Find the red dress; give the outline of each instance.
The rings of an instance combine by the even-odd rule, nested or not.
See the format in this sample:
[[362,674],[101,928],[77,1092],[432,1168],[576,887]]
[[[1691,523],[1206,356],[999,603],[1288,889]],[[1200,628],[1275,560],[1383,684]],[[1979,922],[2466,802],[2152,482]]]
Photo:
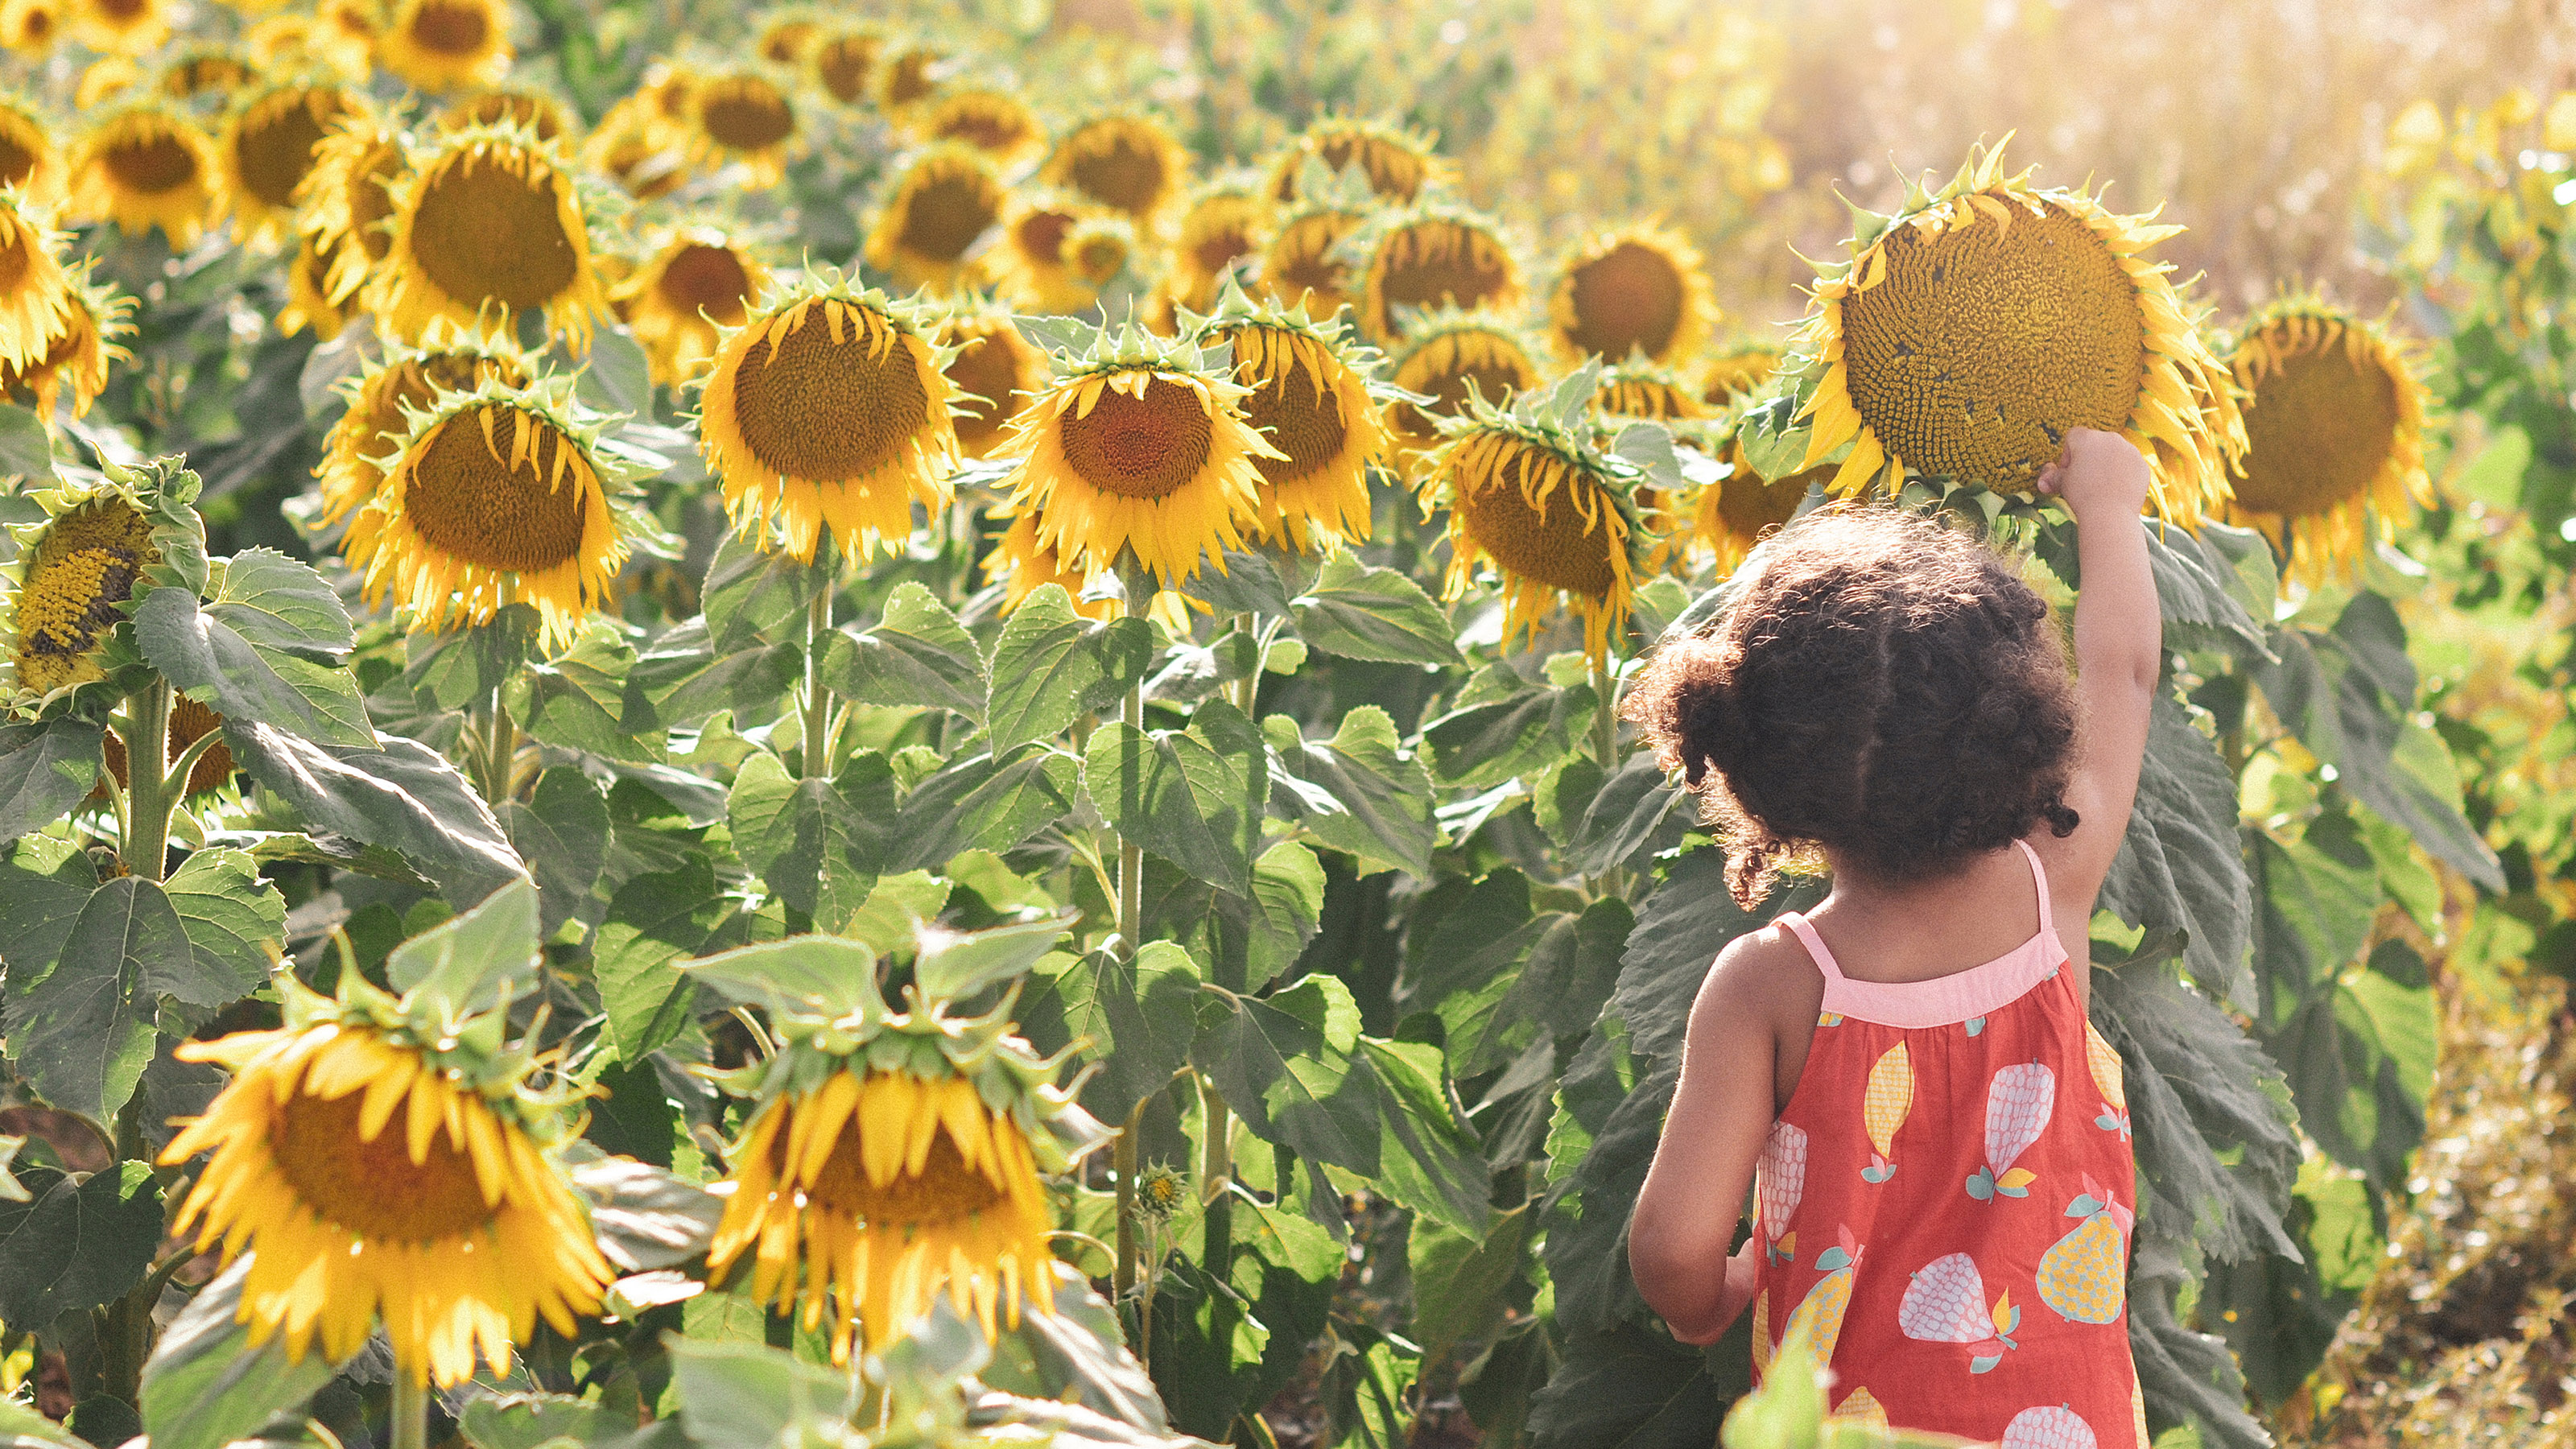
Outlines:
[[1835,1414],[2002,1443],[2008,1449],[2145,1449],[2148,1441],[2127,1334],[2125,1280],[2134,1211],[2134,1170],[2119,1058],[2088,1024],[2051,919],[2046,878],[2036,853],[2022,843],[2038,885],[2038,932],[2014,952],[1958,974],[1909,984],[1849,980],[1803,915],[1783,915],[1825,978],[1823,1010],[1794,1096],[1773,1127],[1756,1174],[1756,1226],[1764,1262],[1753,1311],[1756,1377],[1793,1334],[1836,1373],[1830,1401]]

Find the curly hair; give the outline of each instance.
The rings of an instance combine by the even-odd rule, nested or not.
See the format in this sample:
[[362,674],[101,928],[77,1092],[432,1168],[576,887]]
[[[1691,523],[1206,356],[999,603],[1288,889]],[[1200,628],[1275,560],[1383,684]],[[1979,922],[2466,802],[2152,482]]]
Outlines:
[[2064,800],[2076,742],[2076,700],[2060,635],[2048,604],[2002,559],[1966,535],[1889,507],[1817,512],[1773,538],[1739,581],[1739,594],[1711,630],[1664,644],[1622,705],[1668,770],[1680,769],[1729,849],[1728,889],[1748,909],[1764,896],[1784,863],[1810,863],[1824,850],[1872,877],[1901,882],[1937,878],[2046,824],[2062,838],[2078,824]]

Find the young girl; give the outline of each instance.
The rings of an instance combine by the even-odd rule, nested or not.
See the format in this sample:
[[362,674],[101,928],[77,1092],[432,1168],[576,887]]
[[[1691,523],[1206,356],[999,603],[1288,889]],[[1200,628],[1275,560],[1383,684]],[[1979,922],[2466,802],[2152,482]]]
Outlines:
[[[1785,860],[1822,858],[1833,884],[1823,904],[1732,942],[1717,958],[1692,1008],[1677,1092],[1631,1225],[1630,1261],[1639,1290],[1682,1341],[1707,1344],[1751,1308],[1757,1373],[1794,1338],[1834,1372],[1834,1413],[1994,1442],[2146,1449],[2123,1293],[2136,1198],[2118,1058],[2088,1027],[2088,919],[2131,812],[2160,661],[2161,629],[2140,518],[2149,472],[2138,451],[2113,434],[2077,429],[2039,483],[2077,516],[2082,583],[2071,680],[2048,606],[2006,564],[1964,535],[1885,509],[1815,514],[1775,539],[1716,632],[1665,647],[1626,706],[1670,767],[1680,767],[1728,841],[1730,891],[1749,908]],[[1755,1231],[1740,1252],[1727,1252],[1749,1182],[1755,1187]]]

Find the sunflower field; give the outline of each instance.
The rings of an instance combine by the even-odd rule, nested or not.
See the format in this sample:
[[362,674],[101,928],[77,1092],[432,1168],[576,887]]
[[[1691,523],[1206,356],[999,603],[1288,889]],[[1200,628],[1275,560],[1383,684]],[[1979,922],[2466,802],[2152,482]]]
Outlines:
[[[1931,513],[2010,552],[2063,611],[2082,589],[2070,518],[2030,490],[2070,426],[2120,431],[2147,455],[2167,665],[2130,832],[2091,926],[2100,1126],[2134,1142],[2141,1200],[2122,1243],[2142,1428],[2160,1447],[2537,1441],[2564,1432],[2576,1347],[2561,1082],[2576,961],[2576,91],[2576,27],[2371,2],[2091,33],[2083,6],[1347,0],[899,0],[750,12],[684,0],[0,0],[0,1143],[0,1446],[744,1449],[1062,1444],[1068,1449],[1692,1449],[1912,1442],[1786,1359],[1752,1392],[1757,1315],[1705,1350],[1677,1343],[1629,1280],[1625,1229],[1676,1082],[1688,1005],[1718,950],[1826,885],[1735,908],[1722,847],[1620,714],[1621,687],[1660,638],[1709,624],[1764,535],[1806,510],[1861,497]],[[2188,129],[2177,73],[2276,98],[2279,147]],[[2010,78],[2163,67],[2120,102],[2163,129]],[[2306,36],[2313,92],[2231,65]]]

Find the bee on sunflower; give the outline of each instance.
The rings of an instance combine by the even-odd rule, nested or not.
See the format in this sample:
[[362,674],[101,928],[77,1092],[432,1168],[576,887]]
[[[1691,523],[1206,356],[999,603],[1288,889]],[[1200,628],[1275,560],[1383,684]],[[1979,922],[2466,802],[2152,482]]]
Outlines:
[[[1185,202],[1163,293],[1177,306],[1202,313],[1214,307],[1222,281],[1258,256],[1268,239],[1271,208],[1252,173],[1237,173],[1202,184]],[[1297,305],[1294,299],[1286,299],[1285,305]]]
[[95,258],[83,258],[67,270],[68,293],[43,354],[23,366],[0,364],[0,396],[29,399],[38,415],[50,424],[65,386],[69,387],[73,417],[83,417],[106,386],[111,364],[132,356],[117,340],[135,331],[130,319],[135,303],[109,285],[92,281]]
[[1915,188],[1900,212],[1854,237],[1850,262],[1819,279],[1794,359],[1801,416],[1812,428],[1801,472],[1845,450],[1831,491],[1846,497],[1908,472],[2024,492],[2059,453],[2065,431],[2080,426],[2120,432],[2150,459],[2155,512],[2186,524],[2219,510],[2229,494],[2228,465],[2246,446],[2232,377],[2205,346],[2161,264],[2143,254],[2153,243],[2180,230],[2114,214],[2087,193],[2033,187],[2029,172],[2004,175],[2001,147],[1978,152],[1938,193]]
[[569,159],[522,127],[500,124],[441,134],[410,157],[393,196],[391,246],[381,268],[374,311],[400,336],[418,337],[434,317],[470,324],[486,317],[505,326],[521,314],[542,313],[549,329],[585,348],[592,319],[608,309],[587,220],[600,198],[587,195]]
[[1713,409],[1726,407],[1746,399],[1770,381],[1782,362],[1782,348],[1769,342],[1750,340],[1735,343],[1710,355],[1701,373],[1701,401]]
[[1677,232],[1653,222],[1629,224],[1585,239],[1563,262],[1549,296],[1550,334],[1560,354],[1571,364],[1594,355],[1613,365],[1640,353],[1650,362],[1669,365],[1696,356],[1716,318],[1714,287],[1699,252]]
[[[376,496],[385,481],[385,458],[398,452],[409,438],[413,419],[432,410],[442,394],[470,394],[491,381],[508,388],[525,388],[533,372],[533,362],[508,340],[441,321],[434,322],[418,346],[395,343],[353,377],[344,378],[335,386],[347,406],[324,440],[322,457],[314,469],[322,501],[318,519],[325,527],[348,519]],[[342,546],[350,566],[363,571],[373,556],[372,527],[364,534],[354,527]]]
[[1162,122],[1141,112],[1113,112],[1079,123],[1057,141],[1040,171],[1040,180],[1071,190],[1098,205],[1126,216],[1144,233],[1159,235],[1167,214],[1188,184],[1190,160],[1187,150]]
[[1268,192],[1273,200],[1284,205],[1301,200],[1301,178],[1310,159],[1318,161],[1333,175],[1354,167],[1366,178],[1370,192],[1381,201],[1404,206],[1418,199],[1427,185],[1436,189],[1454,183],[1454,168],[1436,154],[1434,141],[1428,135],[1379,120],[1345,116],[1320,117],[1275,157],[1269,167]]
[[363,105],[351,92],[335,82],[291,77],[250,93],[234,106],[217,142],[237,234],[246,243],[268,239],[294,221],[300,189],[316,166],[322,143],[338,123]]
[[640,266],[610,291],[646,354],[654,382],[676,388],[716,353],[724,329],[739,326],[747,319],[750,301],[769,285],[769,271],[751,241],[738,230],[709,220],[674,225],[652,241]]
[[401,0],[375,44],[377,61],[396,77],[424,91],[437,92],[496,85],[508,71],[513,57],[506,31],[507,21],[503,0]]
[[1066,246],[1076,228],[1101,210],[1068,190],[1041,186],[1019,190],[1012,195],[998,237],[979,259],[981,271],[1000,294],[1024,311],[1042,314],[1070,314],[1090,306],[1096,291],[1076,280]]
[[409,143],[387,116],[364,103],[341,113],[316,147],[314,162],[296,192],[296,223],[306,245],[326,267],[322,299],[330,308],[355,311],[348,306],[389,256],[393,245],[394,191],[409,161]]
[[36,113],[20,102],[0,97],[0,187],[16,188],[25,204],[58,205],[67,193],[67,168],[50,132]]
[[2226,520],[2262,530],[2284,562],[2283,578],[2314,586],[2337,572],[2355,567],[2373,542],[2386,541],[2411,503],[2428,504],[2432,495],[2422,450],[2428,402],[2413,350],[2384,329],[2312,293],[2278,300],[2246,319],[2226,357],[2245,398],[2243,413],[2248,448],[2235,463]]
[[0,6],[0,45],[23,56],[37,58],[49,53],[70,22],[68,0],[6,0]]
[[1390,441],[1370,379],[1380,358],[1350,335],[1341,319],[1318,324],[1297,313],[1257,303],[1230,280],[1210,316],[1186,317],[1201,348],[1224,347],[1232,357],[1234,381],[1246,390],[1239,406],[1245,419],[1280,456],[1256,459],[1258,527],[1266,542],[1299,551],[1324,551],[1369,537],[1372,523],[1367,471],[1383,460]]
[[1537,388],[1543,378],[1532,340],[1509,319],[1490,311],[1463,312],[1448,308],[1415,319],[1391,355],[1387,375],[1394,388],[1425,401],[1398,399],[1387,404],[1386,414],[1400,472],[1419,478],[1424,461],[1444,442],[1439,420],[1461,416],[1473,395],[1500,406],[1513,395]]
[[1518,309],[1525,299],[1520,264],[1494,223],[1483,215],[1444,203],[1427,203],[1384,213],[1344,244],[1346,251],[1365,258],[1358,312],[1363,331],[1375,340],[1392,341],[1403,330],[1403,312],[1453,307],[1463,311],[1484,308],[1507,313]]
[[760,66],[746,65],[701,76],[690,93],[690,129],[701,160],[712,167],[738,163],[745,168],[747,185],[756,188],[774,187],[781,179],[789,152],[801,140],[800,120],[789,76]]
[[843,555],[862,560],[878,549],[898,550],[911,533],[916,502],[935,512],[946,507],[960,448],[951,416],[954,393],[922,307],[855,286],[835,271],[820,268],[761,297],[744,325],[727,330],[701,392],[700,434],[707,465],[718,478],[735,528],[765,549],[781,549],[810,564],[827,528]]
[[0,575],[0,638],[7,641],[11,699],[16,708],[30,711],[54,703],[68,691],[106,679],[134,654],[130,644],[115,648],[113,635],[127,622],[137,584],[166,582],[165,560],[204,559],[202,528],[185,499],[165,496],[153,474],[117,469],[91,484],[66,484],[31,495],[44,517],[12,529],[19,547]]
[[156,98],[120,105],[91,124],[76,144],[69,162],[71,214],[84,219],[109,221],[130,236],[158,227],[174,250],[192,248],[226,203],[215,144],[193,121]]
[[[1052,1220],[1040,1173],[1062,1172],[1111,1135],[1053,1082],[1058,1061],[1039,1060],[1007,1019],[1013,997],[984,1017],[953,1017],[947,1001],[907,987],[904,1011],[892,1010],[876,989],[874,954],[860,942],[812,935],[742,948],[687,963],[690,976],[727,999],[766,1010],[779,1047],[771,1056],[716,1080],[751,1105],[748,1124],[729,1156],[732,1189],[709,1250],[709,1274],[719,1280],[748,1268],[751,1295],[813,1330],[827,1330],[835,1363],[884,1348],[945,1297],[988,1336],[1018,1321],[1024,1305],[1050,1310],[1057,1274],[1048,1243]],[[781,988],[787,980],[833,983],[820,993]]]
[[1011,172],[1031,161],[1047,149],[1047,129],[1035,110],[1013,89],[993,84],[972,84],[948,88],[920,107],[909,129],[926,145],[950,140],[977,148],[991,157],[997,166]]
[[1021,333],[1008,306],[986,298],[971,296],[950,302],[931,336],[948,358],[944,371],[952,387],[953,424],[962,456],[979,460],[992,454],[1008,439],[1008,426],[1046,382],[1052,365],[1046,353]]
[[453,102],[438,116],[438,128],[454,131],[481,125],[514,125],[532,131],[541,142],[556,142],[577,129],[562,102],[548,92],[528,87],[499,87],[476,91]]
[[842,24],[829,29],[815,39],[807,53],[806,67],[819,87],[838,104],[855,107],[866,101],[887,41],[880,30],[865,24]]
[[[158,1159],[171,1167],[209,1153],[175,1225],[228,1262],[250,1254],[240,1310],[255,1345],[281,1335],[290,1361],[315,1348],[334,1361],[354,1355],[381,1321],[399,1382],[416,1408],[422,1385],[455,1386],[486,1364],[503,1375],[540,1318],[565,1335],[596,1309],[612,1275],[556,1155],[578,1129],[574,1106],[582,1095],[530,1033],[510,1041],[509,1001],[535,985],[537,910],[524,876],[472,911],[394,950],[387,972],[410,988],[397,997],[346,970],[333,996],[319,995],[283,971],[274,978],[285,1020],[280,1028],[182,1044],[181,1059],[220,1065],[233,1075],[202,1116],[186,1124]],[[468,931],[488,940],[497,925],[525,947],[467,983],[451,960]]]
[[951,142],[926,149],[900,170],[866,240],[867,263],[891,276],[903,287],[949,290],[970,279],[974,266],[969,250],[1006,215],[1010,196],[991,160],[978,149]]
[[73,33],[93,50],[112,55],[143,55],[160,46],[171,34],[171,18],[168,0],[70,0],[69,15]]

